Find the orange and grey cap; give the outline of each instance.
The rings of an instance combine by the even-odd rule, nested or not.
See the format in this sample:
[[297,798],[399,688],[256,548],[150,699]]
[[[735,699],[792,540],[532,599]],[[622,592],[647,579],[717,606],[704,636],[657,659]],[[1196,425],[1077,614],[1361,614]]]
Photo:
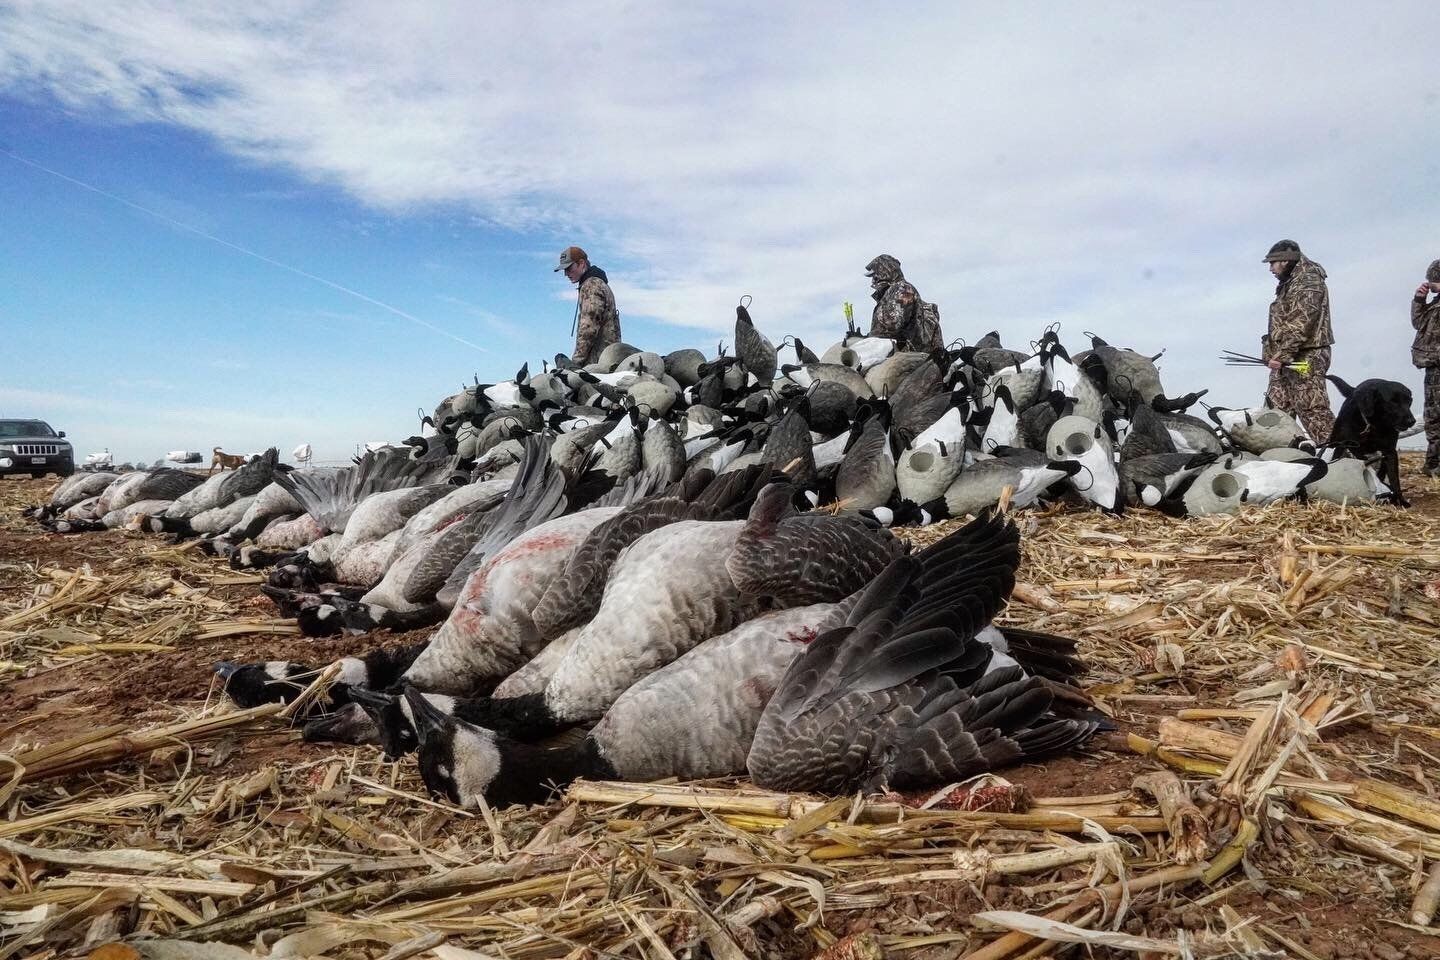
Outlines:
[[588,261],[588,257],[584,250],[577,246],[570,246],[561,252],[559,259],[559,264],[553,272],[559,272],[565,270],[574,263],[583,260]]
[[1300,260],[1302,255],[1299,244],[1292,240],[1282,240],[1275,243],[1261,262],[1290,262]]

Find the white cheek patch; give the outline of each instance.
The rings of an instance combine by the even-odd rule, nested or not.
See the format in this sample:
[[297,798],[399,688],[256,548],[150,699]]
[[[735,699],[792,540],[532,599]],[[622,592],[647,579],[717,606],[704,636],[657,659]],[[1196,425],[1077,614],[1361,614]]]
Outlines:
[[500,752],[490,732],[462,723],[453,741],[453,781],[462,806],[477,806],[476,797],[483,797],[499,773],[501,762]]
[[264,666],[264,672],[271,680],[281,680],[288,679],[288,661],[267,661]]
[[352,657],[346,657],[339,660],[340,670],[336,678],[337,682],[353,686],[364,686],[368,680],[368,669],[362,660]]

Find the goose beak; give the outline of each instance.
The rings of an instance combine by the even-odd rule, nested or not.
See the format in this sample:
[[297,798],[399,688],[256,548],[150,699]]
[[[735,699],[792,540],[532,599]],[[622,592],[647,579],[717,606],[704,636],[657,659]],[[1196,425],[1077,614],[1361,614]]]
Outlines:
[[218,661],[212,667],[212,671],[218,675],[221,679],[227,681],[237,672],[241,669],[242,665],[228,661]]
[[396,698],[391,695],[357,686],[349,689],[348,694],[351,700],[358,704],[373,716],[378,716],[379,712],[385,709],[395,702]]
[[409,706],[419,744],[423,747],[429,740],[437,739],[443,734],[448,717],[431,703],[417,690],[412,686],[407,686],[403,694]]

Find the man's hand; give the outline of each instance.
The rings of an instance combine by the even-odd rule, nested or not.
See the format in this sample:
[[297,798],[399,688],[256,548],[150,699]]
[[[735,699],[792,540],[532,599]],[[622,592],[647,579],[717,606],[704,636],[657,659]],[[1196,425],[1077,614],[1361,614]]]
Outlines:
[[1426,299],[1430,291],[1430,285],[1428,281],[1420,284],[1415,293],[1415,299],[1422,300]]
[[1267,366],[1272,370],[1279,371],[1284,365],[1279,359],[1272,359],[1268,361]]

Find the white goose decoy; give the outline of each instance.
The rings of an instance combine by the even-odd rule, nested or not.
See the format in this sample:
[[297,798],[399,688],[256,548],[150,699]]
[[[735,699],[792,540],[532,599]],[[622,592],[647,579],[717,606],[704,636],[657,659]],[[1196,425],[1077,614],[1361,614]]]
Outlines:
[[1247,500],[1246,477],[1226,469],[1223,464],[1215,463],[1203,470],[1182,494],[1183,512],[1191,516],[1236,513]]
[[1007,384],[996,382],[991,393],[991,415],[983,436],[981,447],[987,451],[1000,447],[1009,447],[1017,445],[1019,428],[1019,411]]
[[1059,389],[1075,400],[1074,413],[1098,422],[1103,415],[1104,405],[1102,393],[1091,377],[1070,360],[1070,356],[1056,340],[1046,347],[1044,359],[1044,366],[1046,373],[1045,389]]
[[1082,470],[1070,478],[1070,483],[1083,498],[1107,511],[1116,512],[1123,510],[1124,501],[1111,440],[1100,423],[1077,415],[1072,415],[1057,420],[1047,436],[1047,455],[1057,460],[1072,460],[1082,465]]
[[942,496],[920,505],[927,522],[968,515],[977,515],[998,502],[1007,486],[1011,488],[1011,504],[1017,508],[1029,507],[1053,484],[1080,471],[1082,465],[1075,461],[1053,461],[1036,451],[1010,449],[1001,451],[1004,455],[978,460],[962,469],[959,475]]
[[902,499],[914,504],[926,503],[942,495],[961,473],[965,460],[964,440],[958,444],[951,444],[944,441],[914,445],[902,453],[896,464],[896,484]]
[[1309,438],[1300,423],[1288,413],[1274,408],[1233,409],[1212,407],[1208,412],[1211,419],[1240,449],[1257,454],[1273,448],[1290,446]]
[[1311,457],[1290,461],[1228,457],[1221,462],[1224,468],[1244,477],[1247,490],[1245,502],[1254,505],[1263,506],[1276,501],[1301,494],[1307,487],[1323,478],[1328,471],[1328,464],[1319,458]]
[[949,403],[944,413],[932,424],[913,438],[910,444],[910,449],[918,449],[925,446],[943,444],[947,447],[963,448],[967,437],[968,394],[961,388],[951,392]]
[[1093,721],[1061,720],[1050,714],[1054,696],[1046,684],[1014,667],[985,672],[993,649],[976,637],[1007,600],[1020,559],[1018,530],[1007,520],[990,513],[966,528],[984,536],[983,546],[971,542],[945,543],[950,562],[929,570],[918,557],[897,558],[864,592],[841,626],[816,639],[790,664],[757,726],[746,765],[755,783],[771,789],[843,794],[855,791],[913,790],[961,780],[992,769],[1084,743],[1100,726]]
[[517,372],[514,379],[479,388],[485,397],[496,407],[512,407],[528,405],[536,398],[536,390],[527,383],[529,378],[528,361]]

